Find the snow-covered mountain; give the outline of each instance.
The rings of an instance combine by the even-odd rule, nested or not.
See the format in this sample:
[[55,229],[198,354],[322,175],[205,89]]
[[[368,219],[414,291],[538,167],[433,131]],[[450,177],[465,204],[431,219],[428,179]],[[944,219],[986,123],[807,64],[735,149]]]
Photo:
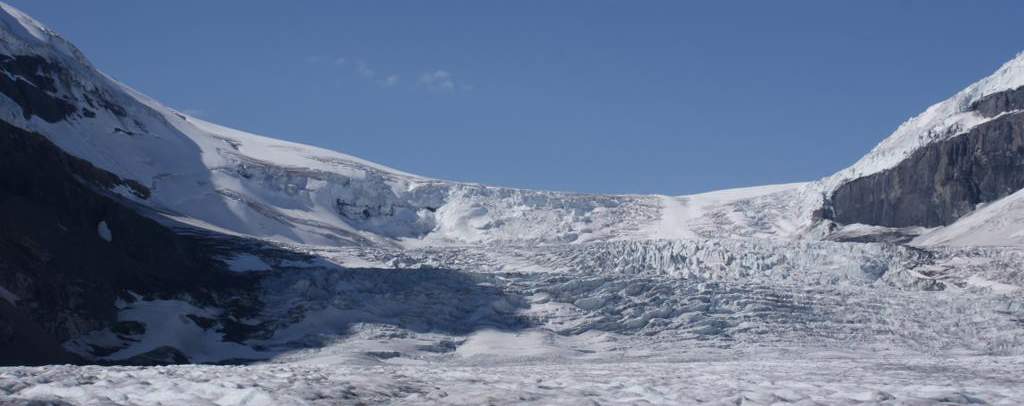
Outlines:
[[[178,220],[204,228],[279,241],[323,245],[424,245],[505,242],[558,243],[637,238],[740,237],[816,238],[814,211],[824,204],[820,198],[844,193],[843,185],[895,169],[925,147],[950,142],[980,126],[1006,123],[1016,119],[1020,101],[1014,91],[1024,83],[1024,57],[1018,56],[991,75],[906,122],[860,161],[828,178],[812,183],[678,197],[656,196],[605,196],[523,190],[443,181],[411,175],[344,154],[260,136],[215,125],[170,109],[98,72],[72,44],[29,17],[4,5],[4,69],[12,91],[6,92],[5,115],[14,126],[45,135],[60,148],[122,178],[137,182],[148,190],[146,198],[122,187],[121,194]],[[984,203],[1017,191],[1019,180],[996,193],[972,204]],[[53,86],[35,94],[16,90],[21,83]],[[933,226],[937,224],[889,224],[885,226]]]
[[[1006,356],[1024,371],[1024,233],[1024,55],[1019,55],[994,73],[906,122],[859,161],[832,176],[812,182],[718,191],[687,196],[599,195],[517,189],[423,178],[341,153],[226,128],[171,109],[98,71],[69,41],[14,8],[0,2],[0,148],[8,158],[0,163],[0,334],[0,364],[84,362],[143,364],[274,362],[308,377],[310,365],[374,365],[397,377],[410,365],[434,371],[499,365],[513,387],[529,380],[544,363],[596,365],[653,361],[668,368],[678,361],[770,353],[785,365],[794,355],[829,358],[841,350],[874,362],[869,354],[953,354],[959,356]],[[0,371],[0,397],[99,402],[106,392],[123,390],[124,404],[160,401],[130,385],[73,391],[33,381],[48,370]],[[181,403],[244,403],[231,388],[201,388],[191,381],[182,384],[193,397],[178,399],[175,387],[161,389]],[[433,397],[438,392],[393,377],[393,382],[360,382],[351,394],[387,401],[404,393],[365,395],[365,387],[414,387]],[[68,367],[60,373],[70,381],[93,372]],[[124,370],[108,369],[113,379],[130,379]],[[225,371],[195,366],[196,376]],[[268,404],[291,401],[269,392]],[[784,388],[794,394],[808,388],[797,385]]]
[[[122,195],[191,224],[220,231],[287,242],[326,245],[421,245],[500,242],[559,243],[630,238],[653,238],[703,234],[719,236],[723,226],[741,235],[752,233],[777,233],[793,236],[797,231],[789,218],[776,221],[787,225],[760,225],[767,228],[748,232],[750,217],[706,219],[719,208],[787,187],[775,188],[679,198],[660,196],[606,196],[522,190],[443,181],[412,175],[340,153],[251,134],[219,126],[170,109],[97,71],[68,41],[7,5],[2,52],[10,58],[4,65],[9,80],[52,83],[57,86],[40,98],[53,98],[55,107],[29,105],[36,100],[13,98],[6,92],[5,115],[13,125],[44,135],[62,149],[116,175],[139,183],[149,190],[144,198],[128,189],[121,189]],[[780,208],[771,207],[777,217],[790,216]]]
[[[741,237],[816,238],[813,212],[825,203],[819,198],[845,192],[842,185],[892,170],[926,147],[954,140],[980,126],[1004,123],[1015,119],[1020,101],[1013,91],[1024,84],[1024,57],[1018,56],[989,76],[906,122],[860,161],[830,177],[803,185],[789,185],[677,197],[655,196],[609,196],[533,191],[444,181],[415,176],[334,151],[277,140],[223,127],[177,112],[100,73],[69,42],[22,13],[5,4],[3,40],[4,68],[10,88],[3,113],[14,126],[42,134],[68,153],[147,189],[145,198],[129,188],[118,189],[121,194],[176,219],[203,228],[284,242],[324,245],[373,245],[410,246],[489,243],[571,243],[632,238]],[[36,86],[36,93],[16,90],[23,82]],[[1010,194],[1020,187],[1010,188],[975,204]],[[930,226],[936,224],[896,224]]]

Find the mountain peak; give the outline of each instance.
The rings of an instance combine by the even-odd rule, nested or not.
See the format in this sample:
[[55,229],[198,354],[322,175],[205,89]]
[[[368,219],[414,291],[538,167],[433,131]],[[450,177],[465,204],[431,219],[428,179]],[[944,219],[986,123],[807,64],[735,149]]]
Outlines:
[[1020,52],[990,75],[968,86],[951,97],[927,108],[924,112],[905,121],[889,136],[853,165],[823,180],[825,190],[830,191],[846,181],[871,175],[891,168],[925,145],[949,139],[964,133],[976,126],[991,120],[996,116],[986,116],[974,110],[975,104],[989,96],[1003,92],[1017,89],[1024,86],[1024,52]]
[[1,1],[0,3],[0,50],[6,50],[15,54],[34,53],[40,53],[51,50],[58,55],[70,58],[82,63],[88,64],[87,60],[77,48],[57,33],[25,13]]
[[977,82],[968,88],[974,97],[979,97],[999,91],[1018,87],[1024,84],[1024,51],[1016,53],[1015,57],[1005,63],[991,75]]
[[20,39],[28,41],[41,41],[45,42],[56,35],[42,24],[28,15],[13,7],[5,3],[0,2],[0,23],[6,31],[18,36]]

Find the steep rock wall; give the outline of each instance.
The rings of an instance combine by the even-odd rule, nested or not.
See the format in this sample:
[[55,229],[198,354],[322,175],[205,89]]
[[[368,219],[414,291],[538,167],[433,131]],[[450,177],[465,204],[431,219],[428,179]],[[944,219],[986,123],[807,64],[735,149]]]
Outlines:
[[894,227],[922,226],[927,227],[947,225],[973,210],[980,204],[994,201],[1024,188],[1024,112],[1017,111],[1024,106],[1024,88],[991,95],[969,106],[983,116],[996,118],[973,128],[964,134],[925,146],[891,169],[851,181],[839,187],[826,202],[824,217],[845,224],[858,223]]

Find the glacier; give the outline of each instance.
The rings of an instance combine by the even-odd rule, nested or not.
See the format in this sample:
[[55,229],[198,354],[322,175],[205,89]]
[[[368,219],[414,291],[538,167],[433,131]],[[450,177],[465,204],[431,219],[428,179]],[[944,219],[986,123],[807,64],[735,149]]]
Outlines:
[[[987,124],[1000,125],[1022,113],[1012,100],[994,115],[980,111],[977,104],[1024,86],[1024,55],[1018,55],[991,75],[906,122],[857,163],[831,176],[809,182],[718,191],[685,196],[587,194],[510,188],[426,178],[336,152],[226,128],[168,107],[99,72],[68,40],[14,8],[0,2],[0,120],[13,128],[4,137],[38,134],[61,151],[91,165],[77,176],[93,179],[89,191],[185,239],[180,248],[197,259],[184,265],[215,276],[210,287],[173,285],[146,293],[136,285],[118,285],[96,319],[62,313],[60,324],[42,324],[78,364],[0,367],[0,403],[25,404],[379,404],[1017,404],[1024,396],[1024,195],[1022,190],[993,197],[947,225],[903,227],[839,222],[827,215],[832,195],[849,182],[892,170],[927,147],[949,141]],[[151,245],[125,246],[146,230],[118,210],[88,212],[88,238],[133,252],[158,249]],[[32,303],[42,300],[28,273],[0,266],[0,314],[35,314]],[[15,235],[10,242],[36,260],[49,261],[43,243]],[[232,290],[218,291],[222,281],[240,284]]]

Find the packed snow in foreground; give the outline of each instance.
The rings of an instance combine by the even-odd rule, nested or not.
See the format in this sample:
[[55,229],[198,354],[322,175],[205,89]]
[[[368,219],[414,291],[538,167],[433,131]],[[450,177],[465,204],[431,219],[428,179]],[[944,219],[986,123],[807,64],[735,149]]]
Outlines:
[[788,354],[738,355],[711,361],[699,356],[673,362],[625,362],[609,359],[602,362],[561,364],[527,363],[504,365],[457,365],[443,367],[416,365],[342,365],[275,364],[251,366],[83,367],[59,366],[0,370],[0,383],[5,391],[25,398],[66,400],[77,404],[288,405],[401,404],[492,404],[499,405],[532,404],[558,405],[611,404],[826,405],[896,404],[903,405],[963,404],[1017,405],[1024,396],[1024,357],[924,357],[889,354],[809,354],[799,350]]

